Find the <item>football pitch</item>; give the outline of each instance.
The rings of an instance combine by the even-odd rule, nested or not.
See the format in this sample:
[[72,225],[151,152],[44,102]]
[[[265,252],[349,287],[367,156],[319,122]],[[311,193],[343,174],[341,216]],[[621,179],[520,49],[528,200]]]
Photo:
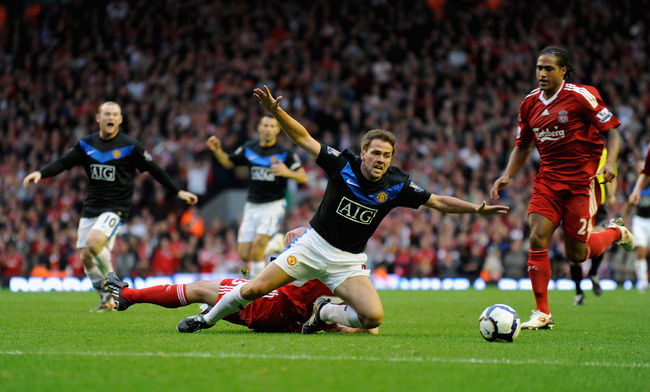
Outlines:
[[495,303],[505,303],[516,309],[523,320],[527,320],[533,305],[532,293],[525,291],[501,291],[491,287],[481,291],[379,291],[385,307],[385,320],[379,336],[328,334],[261,334],[221,321],[211,329],[191,334],[179,334],[174,327],[182,318],[198,312],[197,304],[177,309],[166,309],[152,305],[135,305],[124,312],[88,313],[96,304],[95,293],[12,293],[0,290],[0,391],[180,391],[187,390],[228,391],[497,391],[650,391],[650,293],[641,294],[634,290],[606,291],[600,298],[586,291],[586,305],[579,307],[573,305],[573,291],[550,291],[549,296],[556,325],[554,330],[522,331],[515,343],[488,343],[478,333],[477,320],[483,308]]

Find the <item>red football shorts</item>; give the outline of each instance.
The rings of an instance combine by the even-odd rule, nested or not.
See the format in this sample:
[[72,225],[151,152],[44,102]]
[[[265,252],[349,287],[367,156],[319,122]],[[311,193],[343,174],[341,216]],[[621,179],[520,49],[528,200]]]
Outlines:
[[538,213],[550,220],[558,227],[561,223],[565,235],[586,243],[593,228],[595,216],[598,208],[600,197],[600,188],[594,179],[587,187],[577,187],[559,183],[551,184],[536,180],[534,186],[528,213]]

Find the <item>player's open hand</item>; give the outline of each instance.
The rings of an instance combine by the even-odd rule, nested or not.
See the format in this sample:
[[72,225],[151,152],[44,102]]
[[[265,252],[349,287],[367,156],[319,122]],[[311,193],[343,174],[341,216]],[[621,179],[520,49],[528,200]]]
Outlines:
[[282,99],[282,96],[279,96],[276,98],[273,97],[268,87],[264,84],[263,89],[257,88],[254,89],[253,94],[258,100],[261,106],[267,111],[271,113],[275,113],[279,107],[279,103]]
[[198,201],[198,197],[194,194],[193,193],[182,190],[178,192],[177,197],[182,200],[186,202],[188,204],[193,205],[197,203]]
[[510,178],[506,176],[500,176],[494,183],[490,191],[490,196],[492,200],[496,200],[499,199],[499,192],[509,184],[510,180]]
[[509,210],[509,207],[504,205],[487,205],[486,201],[483,201],[481,205],[477,210],[477,213],[481,215],[507,214]]
[[221,140],[214,136],[212,136],[206,141],[206,145],[211,151],[216,152],[220,150],[221,150]]
[[36,184],[40,181],[41,177],[41,175],[40,171],[36,171],[29,173],[23,180],[23,184],[26,189],[29,189],[31,181],[35,184]]

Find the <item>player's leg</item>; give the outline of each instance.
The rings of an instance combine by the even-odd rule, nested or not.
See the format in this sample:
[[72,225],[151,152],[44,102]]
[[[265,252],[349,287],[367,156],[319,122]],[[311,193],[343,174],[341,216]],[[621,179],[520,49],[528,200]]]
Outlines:
[[550,312],[548,302],[548,286],[551,276],[551,269],[548,249],[551,237],[557,226],[553,221],[538,213],[534,212],[529,214],[530,238],[530,247],[527,265],[528,272],[536,302],[536,307],[529,321],[522,323],[522,328],[534,329],[543,328],[552,328],[553,322]]
[[326,316],[325,322],[331,321],[344,325],[357,328],[364,328],[368,329],[377,327],[382,323],[384,315],[383,307],[377,291],[367,276],[355,276],[347,279],[334,290],[335,294],[345,301],[348,305],[329,305],[338,311],[338,315],[336,312],[329,313],[327,309],[323,312]]
[[254,277],[258,276],[265,267],[267,263],[264,261],[265,253],[265,249],[271,237],[267,235],[257,233],[251,244],[249,251],[249,278],[253,279]]
[[207,303],[213,305],[217,300],[219,293],[220,281],[200,281],[187,284],[174,284],[158,285],[141,289],[129,288],[127,283],[120,281],[113,272],[108,274],[106,283],[116,303],[116,309],[121,311],[125,310],[131,305],[139,303],[148,303],[157,305],[168,308],[175,308],[185,306],[192,303]]
[[238,253],[244,264],[245,269],[244,276],[249,277],[251,267],[250,263],[252,259],[250,257],[250,252],[256,233],[256,214],[255,205],[247,202],[244,207],[241,224],[240,225],[237,236],[237,245]]
[[254,211],[255,233],[249,252],[249,276],[251,279],[257,276],[266,266],[265,256],[265,251],[270,239],[277,233],[280,223],[284,217],[286,204],[285,200],[279,200],[254,206],[252,209]]
[[632,230],[635,236],[636,243],[635,252],[636,255],[634,263],[634,268],[637,279],[637,287],[641,292],[645,291],[648,287],[647,260],[647,248],[650,242],[650,218],[646,218],[635,215],[632,220]]
[[570,270],[571,278],[575,285],[575,289],[576,293],[574,300],[574,305],[584,305],[584,294],[580,285],[583,277],[583,273],[581,264],[574,263],[570,263]]
[[110,250],[113,247],[116,235],[122,223],[118,215],[111,212],[106,212],[95,218],[82,218],[79,223],[77,248],[80,250],[81,258],[86,273],[92,283],[93,287],[98,293],[100,300],[98,307],[91,310],[99,312],[109,310],[113,307],[113,301],[109,293],[104,289],[103,282],[107,273],[113,271]]
[[218,321],[224,317],[231,314],[242,310],[254,300],[263,296],[275,289],[296,280],[279,267],[273,263],[266,268],[254,279],[247,283],[242,283],[236,286],[229,292],[224,295],[207,314],[192,316],[184,319],[178,324],[177,329],[180,332],[192,332],[202,329],[210,328]]

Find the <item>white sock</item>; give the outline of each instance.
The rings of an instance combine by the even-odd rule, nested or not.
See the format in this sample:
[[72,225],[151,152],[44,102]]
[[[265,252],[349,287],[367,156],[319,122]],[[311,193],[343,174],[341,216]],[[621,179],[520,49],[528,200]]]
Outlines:
[[647,261],[646,259],[640,259],[635,261],[635,271],[637,279],[640,284],[641,289],[644,289],[648,287]]
[[222,318],[233,313],[243,310],[251,301],[244,299],[240,294],[241,289],[245,283],[241,283],[233,288],[230,292],[226,293],[204,317],[205,320],[208,324],[213,325]]
[[359,328],[363,327],[358,317],[358,315],[354,309],[348,305],[343,305],[325,304],[320,311],[320,317],[325,323],[329,324],[338,323],[350,327]]
[[111,253],[105,246],[98,255],[93,255],[94,260],[103,274],[106,275],[110,272],[113,272],[113,268],[111,260]]
[[266,261],[251,261],[250,264],[249,279],[253,279],[255,276],[259,275],[266,265]]
[[89,278],[91,282],[93,287],[98,294],[102,302],[107,302],[111,294],[104,290],[103,287],[104,276],[96,265],[93,268],[89,269],[84,268],[86,274]]

